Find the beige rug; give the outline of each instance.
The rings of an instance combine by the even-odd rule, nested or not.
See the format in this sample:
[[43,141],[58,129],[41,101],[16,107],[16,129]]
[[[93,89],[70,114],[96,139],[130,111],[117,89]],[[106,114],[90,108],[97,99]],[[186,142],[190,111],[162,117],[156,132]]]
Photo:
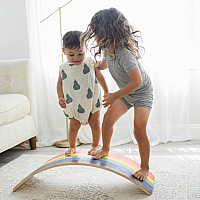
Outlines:
[[[37,174],[29,180],[15,192],[12,192],[13,188],[24,178],[35,170],[46,161],[55,156],[56,155],[22,155],[22,156],[0,168],[0,199],[38,200],[43,200],[50,199],[54,200],[58,199],[75,200],[120,200],[143,199],[150,200],[177,199],[181,200],[188,199],[193,200],[200,199],[200,156],[170,156],[166,157],[162,156],[152,156],[150,162],[151,171],[155,176],[155,184],[153,192],[150,196],[146,194],[138,187],[131,182],[124,178],[111,172],[99,168],[84,166],[64,166],[50,169]],[[139,157],[136,156],[130,157],[139,163]]]

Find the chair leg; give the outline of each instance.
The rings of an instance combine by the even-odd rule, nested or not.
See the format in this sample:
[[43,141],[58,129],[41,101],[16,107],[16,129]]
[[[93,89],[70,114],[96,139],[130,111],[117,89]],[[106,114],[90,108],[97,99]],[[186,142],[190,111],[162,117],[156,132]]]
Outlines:
[[30,143],[31,150],[35,150],[36,148],[36,136],[34,137],[29,139],[29,143]]

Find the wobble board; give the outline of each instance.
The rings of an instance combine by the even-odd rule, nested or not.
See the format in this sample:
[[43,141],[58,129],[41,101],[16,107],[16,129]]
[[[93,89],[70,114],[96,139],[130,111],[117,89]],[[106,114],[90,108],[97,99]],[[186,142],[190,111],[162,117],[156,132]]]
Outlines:
[[154,179],[155,179],[154,175],[150,172],[149,171],[149,176],[143,181],[138,180],[138,179],[133,176],[132,177],[132,173],[139,169],[140,165],[138,163],[131,159],[125,156],[116,153],[110,152],[109,155],[99,159],[93,159],[92,155],[87,155],[88,150],[82,149],[76,151],[72,156],[68,156],[66,157],[64,153],[54,157],[46,162],[16,185],[14,189],[13,190],[14,192],[28,180],[34,176],[34,175],[39,173],[45,170],[56,167],[67,165],[82,165],[100,168],[110,171],[123,177],[134,183],[138,186],[146,193],[150,195],[152,193],[154,185]]

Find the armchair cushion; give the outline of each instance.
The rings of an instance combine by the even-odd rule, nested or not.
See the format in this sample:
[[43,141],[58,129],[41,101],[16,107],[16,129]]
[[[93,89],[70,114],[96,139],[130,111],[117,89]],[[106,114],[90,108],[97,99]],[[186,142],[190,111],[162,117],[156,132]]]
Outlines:
[[28,99],[25,95],[19,94],[2,94],[4,95],[0,95],[0,126],[3,125],[14,122],[26,116],[30,111],[30,103]]
[[30,142],[31,149],[36,149],[36,135],[38,135],[38,130],[37,109],[35,89],[35,83],[34,68],[31,61],[26,59],[19,59],[17,60],[1,60],[0,63],[0,153],[19,144],[24,141],[29,140]]

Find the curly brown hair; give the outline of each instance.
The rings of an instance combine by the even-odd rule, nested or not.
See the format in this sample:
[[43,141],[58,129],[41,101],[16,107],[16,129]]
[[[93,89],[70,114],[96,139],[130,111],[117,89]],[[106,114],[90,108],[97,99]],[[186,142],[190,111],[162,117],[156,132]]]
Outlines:
[[121,47],[126,50],[134,52],[139,59],[140,57],[139,51],[141,47],[138,46],[138,41],[142,41],[142,40],[141,36],[136,35],[136,33],[140,33],[140,31],[135,31],[133,27],[128,21],[122,13],[115,8],[112,7],[112,8],[101,10],[96,13],[92,18],[88,26],[87,25],[87,29],[81,36],[81,40],[83,44],[87,47],[91,39],[93,39],[93,45],[95,41],[97,43],[92,47],[91,47],[90,51],[94,50],[95,54],[94,57],[96,58],[97,55],[101,56],[101,52],[106,53],[109,55],[114,55],[114,50],[119,47]]

